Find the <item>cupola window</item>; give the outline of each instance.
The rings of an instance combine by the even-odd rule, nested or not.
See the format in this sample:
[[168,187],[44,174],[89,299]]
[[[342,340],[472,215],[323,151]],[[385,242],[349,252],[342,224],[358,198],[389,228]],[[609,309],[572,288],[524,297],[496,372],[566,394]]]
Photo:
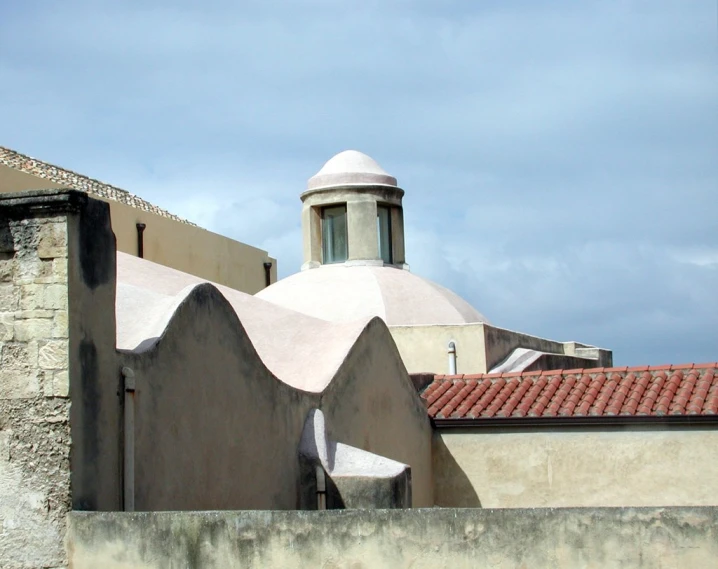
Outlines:
[[322,242],[323,264],[346,262],[348,256],[347,215],[347,210],[346,205],[334,206],[322,208]]
[[379,251],[381,259],[388,264],[393,264],[391,224],[391,210],[388,206],[377,206],[377,227]]

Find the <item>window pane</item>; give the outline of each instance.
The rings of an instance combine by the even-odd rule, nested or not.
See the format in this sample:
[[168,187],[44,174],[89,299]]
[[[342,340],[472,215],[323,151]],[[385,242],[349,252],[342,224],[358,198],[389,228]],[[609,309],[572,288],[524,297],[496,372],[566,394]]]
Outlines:
[[380,256],[384,262],[390,264],[393,262],[392,249],[391,222],[391,211],[389,207],[383,206],[378,206],[377,211],[377,225],[379,249]]
[[346,261],[348,257],[347,236],[347,219],[346,206],[338,206],[330,207],[322,209],[322,233],[323,261],[325,264],[332,263],[337,263]]

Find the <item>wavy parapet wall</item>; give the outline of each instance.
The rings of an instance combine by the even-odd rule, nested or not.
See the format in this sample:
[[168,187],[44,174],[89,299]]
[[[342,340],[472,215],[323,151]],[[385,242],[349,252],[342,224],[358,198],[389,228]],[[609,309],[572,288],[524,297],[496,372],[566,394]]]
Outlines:
[[133,368],[136,376],[136,500],[138,509],[290,509],[298,507],[298,446],[307,412],[316,407],[324,412],[328,436],[355,447],[412,466],[414,506],[432,505],[430,427],[424,407],[412,385],[385,323],[378,319],[336,324],[302,315],[248,295],[119,252],[116,308],[118,349],[121,365]]

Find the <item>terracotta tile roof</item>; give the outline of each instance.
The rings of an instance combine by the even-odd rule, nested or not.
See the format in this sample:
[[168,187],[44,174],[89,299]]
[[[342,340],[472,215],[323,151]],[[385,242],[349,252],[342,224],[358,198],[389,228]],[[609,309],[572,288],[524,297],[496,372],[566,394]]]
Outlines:
[[583,417],[693,415],[718,415],[718,361],[704,364],[581,369],[469,375],[437,375],[421,394],[427,405],[431,419],[470,419],[540,417]]

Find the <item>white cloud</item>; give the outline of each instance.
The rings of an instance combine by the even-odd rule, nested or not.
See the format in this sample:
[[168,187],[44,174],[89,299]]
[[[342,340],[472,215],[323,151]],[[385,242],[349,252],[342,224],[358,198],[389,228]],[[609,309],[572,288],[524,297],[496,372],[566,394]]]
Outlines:
[[0,5],[0,104],[4,110],[1,144],[120,186],[211,229],[264,248],[279,259],[280,275],[297,270],[301,262],[299,193],[325,160],[342,149],[357,148],[374,156],[406,188],[407,251],[412,270],[462,293],[497,324],[551,337],[598,343],[616,350],[616,361],[634,363],[717,359],[715,344],[718,232],[718,120],[715,40],[716,5],[712,0],[495,2],[404,0],[194,2],[153,0],[118,3],[75,0],[52,4],[33,1]]

